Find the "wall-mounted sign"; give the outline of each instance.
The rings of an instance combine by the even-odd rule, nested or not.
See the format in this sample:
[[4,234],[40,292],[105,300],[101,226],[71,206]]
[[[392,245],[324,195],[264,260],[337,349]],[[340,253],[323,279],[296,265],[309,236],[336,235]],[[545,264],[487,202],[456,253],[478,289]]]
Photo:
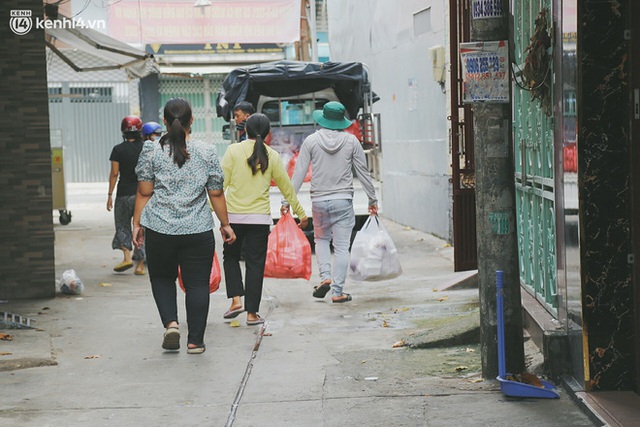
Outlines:
[[207,43],[203,44],[156,44],[146,45],[146,52],[156,55],[176,55],[185,54],[190,55],[213,54],[260,54],[283,53],[284,49],[281,45],[275,44],[256,44],[234,43]]
[[505,103],[509,102],[509,70],[508,47],[507,41],[494,41],[490,42],[460,43],[460,53],[462,65],[463,89],[463,103],[486,102]]
[[503,5],[503,0],[472,0],[472,19],[500,18],[504,16]]
[[510,226],[510,222],[509,220],[510,216],[508,212],[489,212],[489,221],[491,225],[492,232],[497,235],[505,235],[509,234]]

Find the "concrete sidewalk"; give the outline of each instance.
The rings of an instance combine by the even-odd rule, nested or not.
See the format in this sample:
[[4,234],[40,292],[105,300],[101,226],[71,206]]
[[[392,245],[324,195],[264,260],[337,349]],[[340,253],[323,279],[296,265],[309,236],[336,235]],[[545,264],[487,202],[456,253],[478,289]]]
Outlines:
[[[310,296],[317,277],[315,270],[311,281],[266,279],[261,314],[268,320],[264,328],[246,326],[243,314],[238,328],[221,319],[229,304],[223,287],[212,295],[206,339],[207,351],[202,355],[187,355],[185,337],[180,352],[165,352],[160,348],[163,330],[151,293],[148,276],[134,276],[132,272],[114,273],[111,268],[120,261],[120,251],[112,251],[113,217],[105,208],[107,184],[67,184],[68,207],[73,221],[65,227],[56,223],[56,277],[69,268],[75,269],[87,288],[81,296],[58,295],[55,299],[1,302],[0,310],[33,318],[36,330],[1,330],[14,336],[12,341],[0,341],[0,426],[271,426],[449,426],[472,425],[513,426],[587,426],[594,425],[562,389],[558,400],[504,398],[496,382],[481,380],[479,345],[471,344],[429,349],[393,348],[459,319],[467,318],[477,311],[478,289],[449,290],[452,285],[468,277],[469,273],[453,273],[453,249],[435,237],[384,220],[401,254],[404,274],[396,280],[376,283],[347,282],[346,291],[353,294],[353,303],[332,304],[328,295],[323,301]],[[184,304],[181,300],[178,311],[184,321]]]

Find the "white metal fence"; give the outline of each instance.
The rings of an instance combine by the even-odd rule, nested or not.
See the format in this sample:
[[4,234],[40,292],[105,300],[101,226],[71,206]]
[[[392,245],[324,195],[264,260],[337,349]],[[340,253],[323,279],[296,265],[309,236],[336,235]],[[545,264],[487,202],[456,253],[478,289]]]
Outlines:
[[121,142],[120,123],[124,116],[131,114],[132,108],[130,100],[137,97],[137,81],[127,82],[119,81],[115,82],[49,82],[49,112],[51,135],[62,135],[62,141],[66,182],[107,182],[110,168],[109,157],[113,146]]

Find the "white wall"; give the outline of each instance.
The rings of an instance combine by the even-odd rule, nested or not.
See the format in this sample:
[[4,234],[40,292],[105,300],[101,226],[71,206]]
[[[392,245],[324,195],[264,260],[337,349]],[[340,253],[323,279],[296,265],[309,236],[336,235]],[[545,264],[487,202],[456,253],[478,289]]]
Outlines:
[[[428,49],[436,45],[446,46],[447,19],[444,0],[328,0],[329,30],[331,61],[359,61],[368,65],[373,89],[381,98],[374,106],[374,111],[382,113],[382,167],[384,216],[405,225],[450,240],[451,192],[450,175],[450,159],[447,118],[447,96],[433,79],[432,64]],[[431,6],[431,31],[414,36],[414,13]]]

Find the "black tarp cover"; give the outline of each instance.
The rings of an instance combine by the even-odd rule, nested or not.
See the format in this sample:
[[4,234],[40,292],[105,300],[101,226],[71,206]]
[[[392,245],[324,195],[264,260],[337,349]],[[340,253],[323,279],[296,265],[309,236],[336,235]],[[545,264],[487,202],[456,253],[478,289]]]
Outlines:
[[[216,107],[217,116],[229,121],[234,106],[241,101],[251,102],[255,107],[260,95],[272,97],[288,97],[333,88],[338,98],[348,111],[351,117],[355,117],[364,103],[365,98],[371,90],[367,72],[362,63],[356,62],[332,62],[318,63],[295,61],[279,61],[237,68],[229,73],[218,92]],[[378,98],[373,93],[374,103]]]

